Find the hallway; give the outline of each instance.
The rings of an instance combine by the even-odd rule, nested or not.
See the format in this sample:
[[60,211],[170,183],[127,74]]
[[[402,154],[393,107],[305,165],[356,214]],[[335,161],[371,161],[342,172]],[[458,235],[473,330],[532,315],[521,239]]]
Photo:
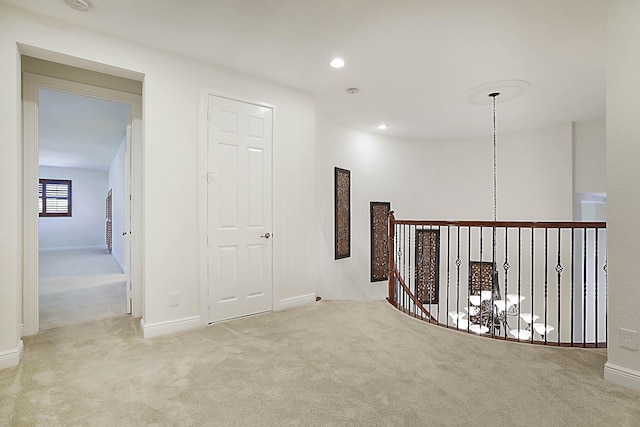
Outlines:
[[126,314],[126,283],[125,276],[112,256],[105,249],[97,248],[88,249],[58,250],[43,250],[39,252],[39,301],[40,329],[42,330],[118,316]]

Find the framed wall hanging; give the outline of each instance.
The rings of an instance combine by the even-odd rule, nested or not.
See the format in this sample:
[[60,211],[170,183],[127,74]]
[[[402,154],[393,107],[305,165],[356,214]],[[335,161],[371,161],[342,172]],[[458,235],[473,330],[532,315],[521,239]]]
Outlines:
[[423,229],[417,229],[416,234],[415,250],[416,264],[415,270],[416,284],[415,295],[420,302],[424,304],[438,304],[439,286],[439,267],[440,237],[439,230]]
[[390,210],[390,202],[370,202],[370,233],[371,257],[370,262],[371,270],[371,282],[388,280],[389,261],[388,252],[388,218]]
[[334,191],[335,199],[334,203],[335,217],[335,260],[350,257],[350,246],[351,240],[350,227],[351,223],[350,206],[350,171],[336,167],[334,169]]

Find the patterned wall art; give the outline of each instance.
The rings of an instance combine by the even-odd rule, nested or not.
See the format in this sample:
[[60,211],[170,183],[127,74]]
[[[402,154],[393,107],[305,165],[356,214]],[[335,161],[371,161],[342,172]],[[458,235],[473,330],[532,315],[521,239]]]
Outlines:
[[[493,262],[483,261],[469,261],[469,279],[470,295],[481,295],[481,291],[493,291],[493,299],[500,299],[500,292],[497,280],[497,271]],[[485,326],[489,326],[489,317],[485,315],[483,319],[480,314],[477,316],[470,316],[471,321],[475,323],[482,321]],[[486,300],[481,302],[482,312],[484,313],[491,312],[492,301]]]
[[416,230],[416,242],[415,247],[416,265],[415,269],[416,279],[416,287],[415,294],[417,299],[424,304],[438,304],[439,286],[439,253],[440,239],[439,230],[423,229]]
[[348,170],[335,167],[334,172],[334,191],[335,199],[334,203],[335,215],[335,260],[350,257],[350,250],[351,236],[350,229],[351,223],[350,200],[350,171]]
[[390,202],[370,202],[370,207],[371,257],[370,261],[371,265],[371,282],[388,280],[389,263],[388,234],[388,218],[391,206]]

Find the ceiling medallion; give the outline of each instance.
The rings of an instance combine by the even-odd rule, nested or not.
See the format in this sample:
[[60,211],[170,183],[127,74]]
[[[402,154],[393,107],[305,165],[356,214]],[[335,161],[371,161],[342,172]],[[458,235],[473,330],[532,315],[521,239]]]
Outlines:
[[495,98],[490,95],[497,93],[501,96],[499,100],[501,103],[520,97],[531,86],[529,82],[522,80],[503,80],[501,81],[491,82],[472,88],[465,92],[465,99],[472,104],[481,105],[491,104]]

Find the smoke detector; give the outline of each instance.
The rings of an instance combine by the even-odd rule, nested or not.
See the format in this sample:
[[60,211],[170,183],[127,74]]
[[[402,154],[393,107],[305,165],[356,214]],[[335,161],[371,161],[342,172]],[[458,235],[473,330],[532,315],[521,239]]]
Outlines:
[[68,6],[77,11],[86,12],[89,10],[89,3],[85,0],[65,0],[65,2]]

